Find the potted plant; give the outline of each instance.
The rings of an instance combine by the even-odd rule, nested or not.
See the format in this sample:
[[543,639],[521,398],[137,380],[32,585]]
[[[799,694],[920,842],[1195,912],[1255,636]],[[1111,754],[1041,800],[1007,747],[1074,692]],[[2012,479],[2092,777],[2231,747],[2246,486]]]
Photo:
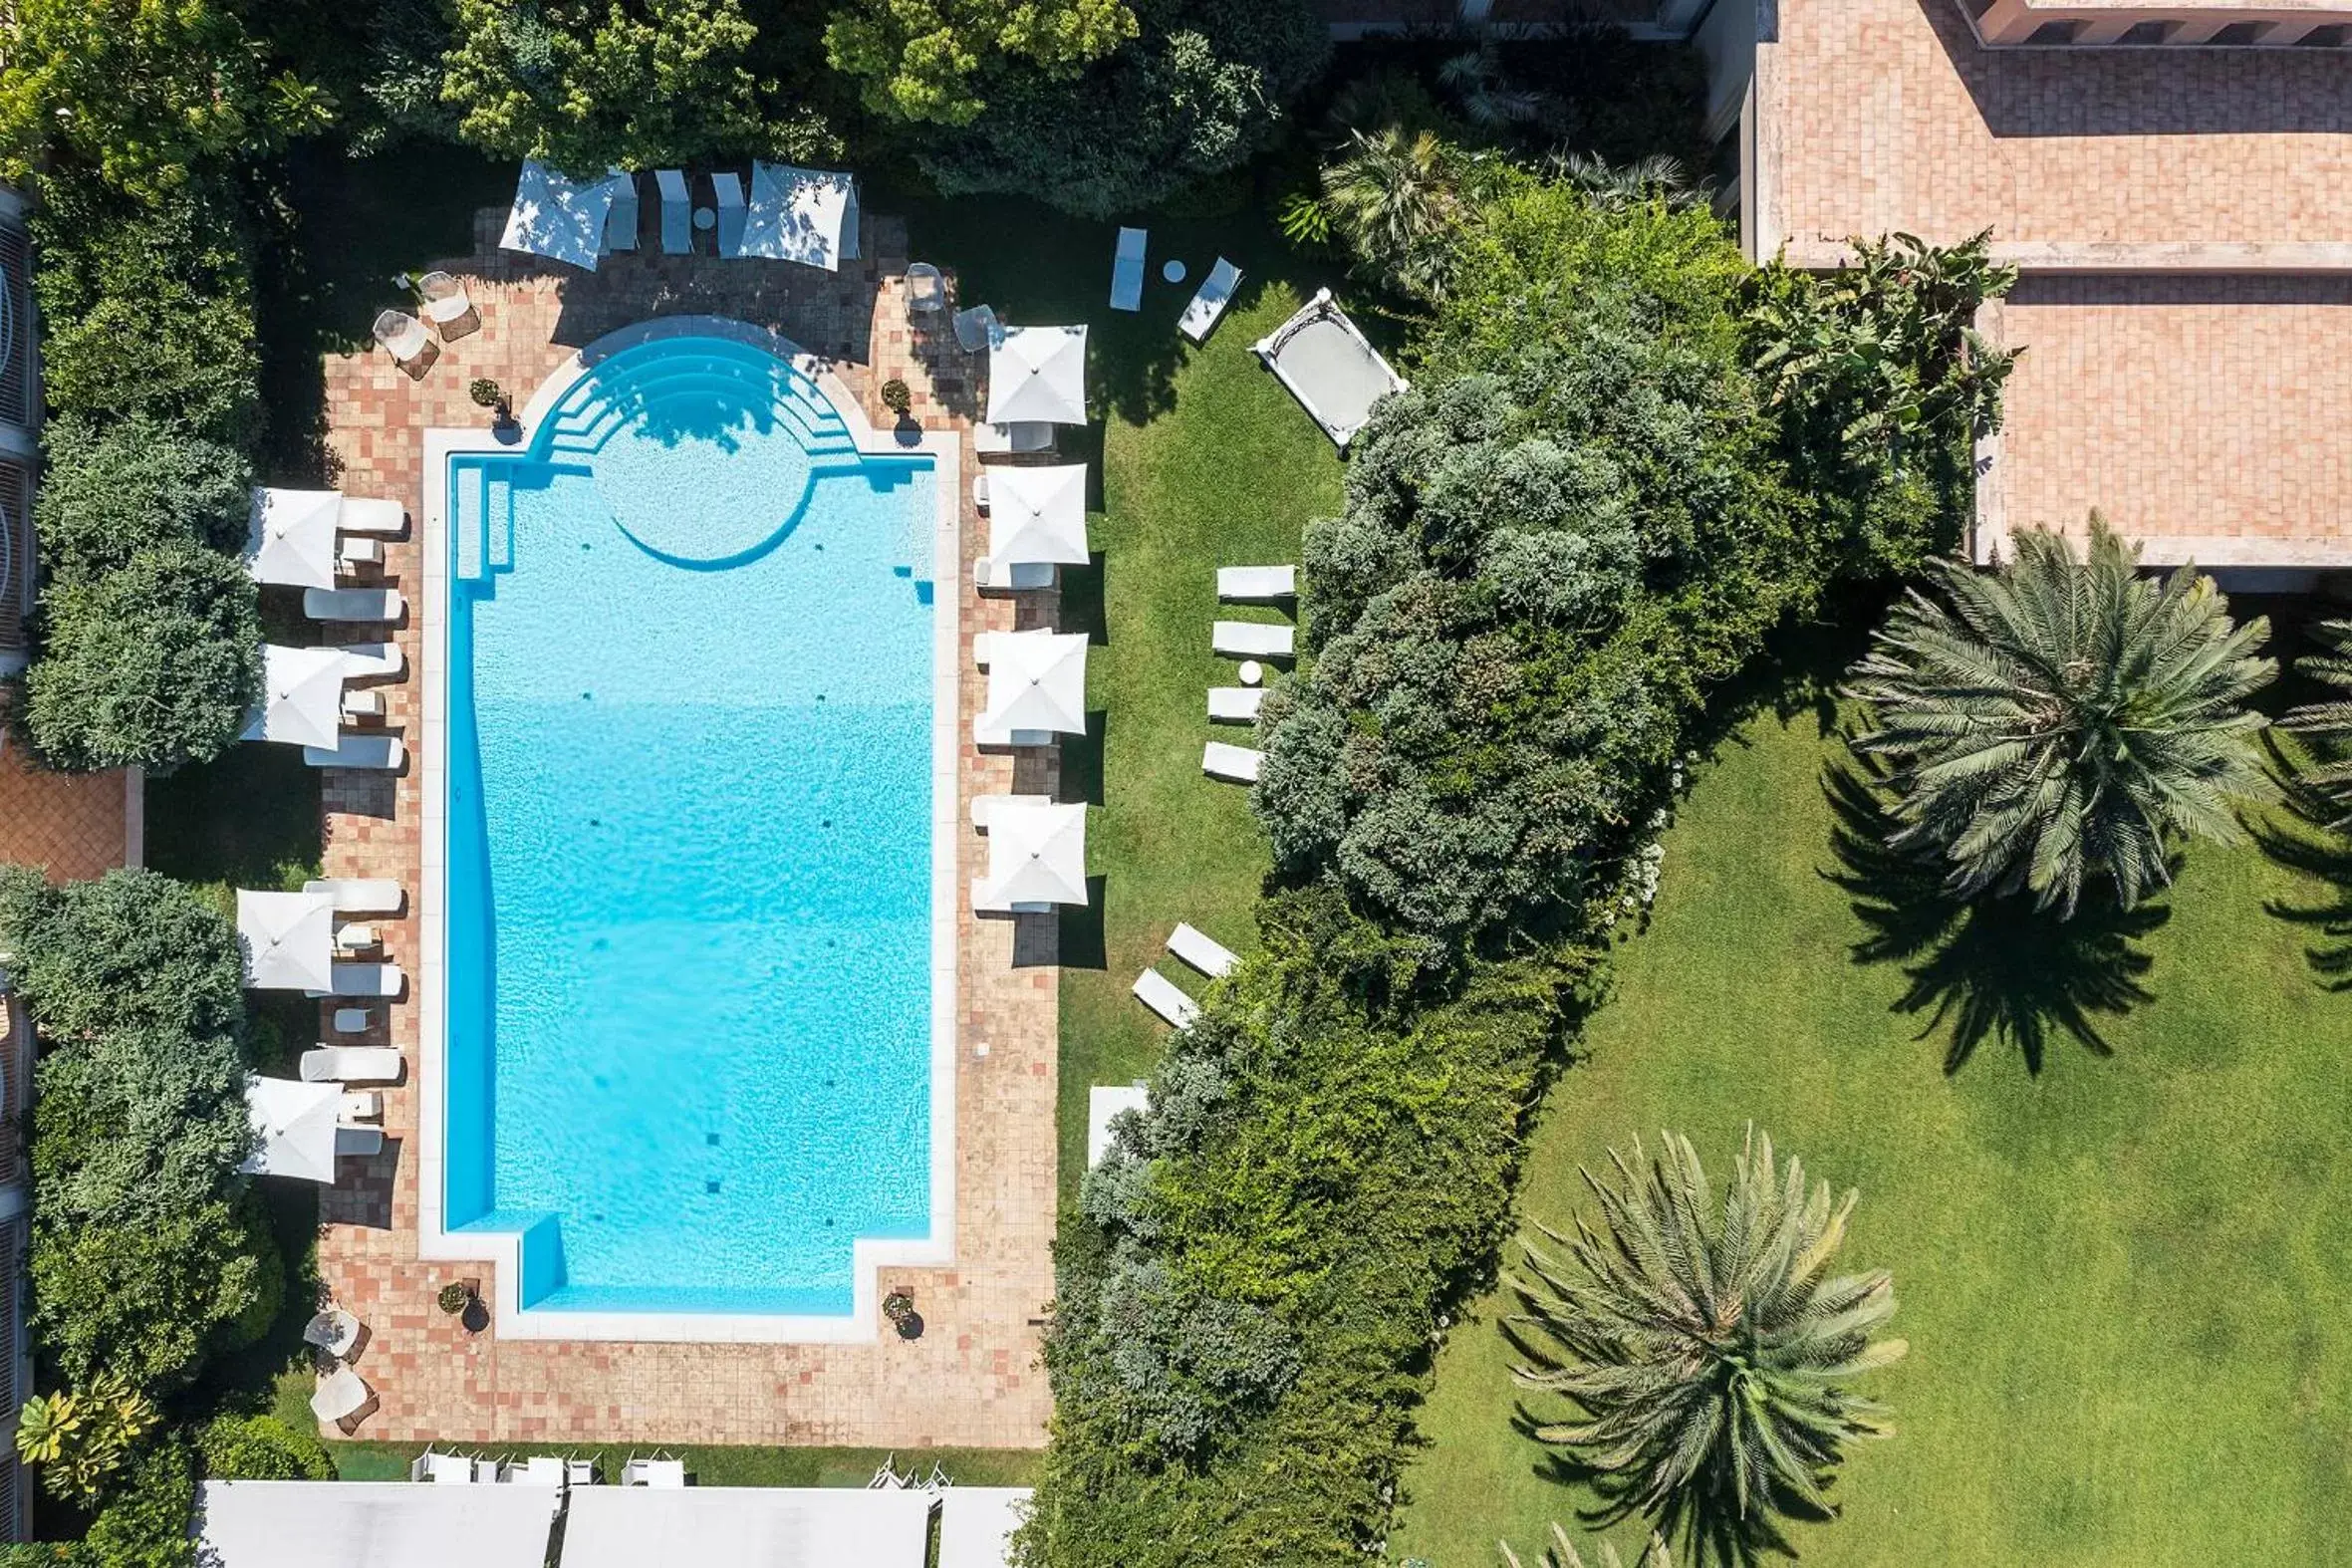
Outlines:
[[894,1289],[886,1295],[882,1304],[883,1314],[895,1324],[900,1323],[915,1311],[915,1303],[911,1292],[904,1289]]
[[903,379],[891,378],[884,383],[881,390],[881,399],[884,405],[903,420],[909,415],[912,405],[912,392],[907,383]]
[[467,1281],[452,1281],[440,1287],[436,1296],[436,1304],[443,1313],[454,1316],[462,1314],[474,1299],[474,1287]]
[[476,378],[469,384],[469,394],[476,405],[492,409],[494,427],[503,428],[513,422],[510,402],[498,382],[489,378]]

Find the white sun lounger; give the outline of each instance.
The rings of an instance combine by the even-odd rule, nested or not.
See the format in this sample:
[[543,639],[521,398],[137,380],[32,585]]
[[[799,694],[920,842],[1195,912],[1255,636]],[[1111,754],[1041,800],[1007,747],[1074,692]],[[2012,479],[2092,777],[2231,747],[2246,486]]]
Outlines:
[[347,1090],[342,1097],[338,1112],[338,1125],[346,1127],[357,1127],[381,1122],[383,1114],[383,1097],[380,1091],[367,1089],[363,1090]]
[[365,1412],[374,1403],[375,1395],[363,1379],[347,1365],[338,1365],[332,1372],[321,1378],[309,1403],[314,1415],[320,1422],[340,1426]]
[[1167,947],[1171,953],[1191,967],[1212,978],[1222,978],[1240,962],[1238,956],[1187,922],[1179,922],[1168,938]]
[[303,603],[305,617],[322,622],[392,623],[399,620],[404,611],[404,600],[396,589],[352,589],[330,590],[313,588],[305,590]]
[[377,643],[342,646],[339,651],[344,656],[344,676],[346,680],[358,680],[399,677],[404,669],[404,656],[396,644],[381,641]]
[[1254,749],[1214,741],[1205,743],[1202,760],[1203,771],[1211,777],[1234,782],[1253,783],[1258,779],[1262,753]]
[[1145,1084],[1090,1086],[1088,1106],[1088,1166],[1090,1170],[1099,1165],[1113,1143],[1112,1121],[1130,1110],[1142,1115],[1149,1111],[1149,1095]]
[[402,993],[405,978],[397,964],[387,962],[332,962],[330,966],[331,989],[323,994],[341,997],[395,999]]
[[601,244],[601,253],[632,252],[638,250],[641,212],[638,184],[635,174],[615,168],[611,187],[613,195]]
[[345,689],[340,705],[341,717],[348,722],[382,719],[386,711],[381,691]]
[[383,1129],[371,1127],[355,1127],[339,1125],[336,1131],[335,1147],[337,1156],[368,1157],[381,1153],[385,1140]]
[[301,890],[307,894],[327,896],[334,911],[339,914],[397,915],[404,904],[401,885],[394,879],[326,879],[306,881]]
[[333,944],[338,955],[347,955],[373,949],[379,945],[379,934],[373,923],[364,921],[343,924],[336,927],[333,934]]
[[380,1083],[396,1083],[401,1071],[401,1053],[391,1047],[349,1046],[322,1046],[303,1052],[298,1067],[299,1076],[303,1082]]
[[1295,629],[1287,625],[1219,620],[1214,623],[1212,629],[1212,649],[1216,653],[1257,658],[1288,658],[1294,654]]
[[661,249],[664,254],[682,255],[691,253],[691,206],[688,188],[683,172],[675,169],[658,169],[654,176],[660,203],[660,233]]
[[643,1486],[654,1488],[682,1488],[685,1484],[685,1472],[682,1460],[671,1458],[633,1458],[624,1463],[622,1484],[626,1486]]
[[976,588],[992,591],[1019,591],[1051,588],[1056,581],[1057,567],[1052,563],[1022,562],[999,564],[984,557],[974,562],[974,580]]
[[1231,300],[1242,276],[1242,271],[1220,255],[1211,270],[1185,308],[1177,324],[1183,335],[1194,342],[1201,342],[1212,329]]
[[1118,236],[1109,304],[1112,309],[1131,313],[1140,311],[1145,275],[1148,230],[1121,226]]
[[731,171],[718,171],[711,174],[715,211],[715,232],[718,254],[723,257],[739,256],[747,220],[745,193],[741,176]]
[[1055,425],[1044,421],[1021,421],[999,424],[983,422],[973,424],[974,452],[987,455],[1014,454],[1050,450],[1055,444]]
[[305,763],[315,767],[334,767],[366,771],[398,771],[405,762],[404,746],[398,737],[383,732],[345,731],[335,748],[304,747]]
[[337,546],[337,566],[339,571],[349,573],[361,567],[381,565],[382,559],[382,542],[376,538],[346,535],[339,538]]
[[398,537],[404,534],[407,520],[405,509],[400,503],[390,499],[344,496],[339,505],[337,520],[338,532],[386,537]]
[[395,362],[405,365],[421,357],[430,343],[430,336],[423,322],[408,313],[389,309],[380,313],[373,324],[372,332],[375,339]]
[[1218,567],[1216,574],[1217,597],[1225,601],[1278,601],[1296,597],[1296,565]]
[[1171,1025],[1179,1029],[1189,1026],[1199,1015],[1200,1005],[1158,971],[1147,969],[1134,982],[1132,992],[1149,1010]]
[[1222,686],[1209,688],[1207,694],[1208,717],[1213,722],[1249,723],[1257,720],[1264,693],[1263,687]]

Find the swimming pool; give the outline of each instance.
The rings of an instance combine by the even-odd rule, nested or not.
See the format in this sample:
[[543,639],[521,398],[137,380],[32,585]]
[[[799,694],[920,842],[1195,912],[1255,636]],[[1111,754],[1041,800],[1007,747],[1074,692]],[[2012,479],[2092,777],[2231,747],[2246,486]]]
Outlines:
[[933,604],[934,457],[876,450],[802,368],[754,343],[686,333],[603,353],[536,412],[528,442],[512,452],[453,451],[444,458],[445,848],[438,1230],[456,1251],[485,1238],[518,1264],[500,1294],[545,1331],[621,1318],[847,1317],[870,1287],[860,1256],[915,1255],[938,1235],[939,1075],[934,798],[941,717],[934,700],[940,609]]

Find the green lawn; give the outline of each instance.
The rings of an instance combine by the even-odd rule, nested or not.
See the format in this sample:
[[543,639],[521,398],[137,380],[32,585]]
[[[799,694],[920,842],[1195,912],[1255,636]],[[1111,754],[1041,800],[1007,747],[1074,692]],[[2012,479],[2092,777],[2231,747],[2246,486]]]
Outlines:
[[[1846,1516],[1795,1534],[1803,1558],[1824,1568],[1883,1564],[2127,1565],[2352,1562],[2352,1482],[2344,1452],[2352,1390],[2352,1289],[2350,997],[2328,991],[2305,953],[2314,932],[2267,908],[2331,903],[2330,893],[2252,849],[2192,851],[2174,896],[2142,934],[2058,943],[2011,916],[1904,961],[1856,956],[1880,932],[1841,884],[1823,768],[1843,753],[1811,712],[1751,723],[1704,769],[1670,836],[1654,929],[1623,947],[1618,991],[1588,1028],[1589,1059],[1556,1082],[1530,1154],[1521,1212],[1561,1220],[1584,1201],[1576,1168],[1663,1126],[1689,1133],[1718,1170],[1751,1120],[1817,1176],[1862,1192],[1845,1260],[1894,1272],[1910,1357],[1869,1385],[1895,1408],[1897,1436],[1855,1450],[1837,1489]],[[1487,1568],[1499,1535],[1526,1547],[1593,1499],[1545,1474],[1545,1450],[1513,1433],[1512,1359],[1489,1295],[1450,1336],[1422,1424],[1431,1443],[1412,1471],[1391,1555],[1449,1568]],[[2122,1013],[2085,1012],[2113,1053],[2099,1056],[2053,1022],[2036,1077],[1997,1020],[2053,1021],[2071,999],[2123,1001]],[[1973,1054],[1946,1074],[1955,1018],[1996,1020]]]

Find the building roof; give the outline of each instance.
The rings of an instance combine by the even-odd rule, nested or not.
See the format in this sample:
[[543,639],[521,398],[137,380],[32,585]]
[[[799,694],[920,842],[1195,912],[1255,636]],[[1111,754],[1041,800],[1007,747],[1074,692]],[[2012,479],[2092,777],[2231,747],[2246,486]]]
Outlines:
[[552,1489],[502,1485],[460,1486],[384,1482],[212,1481],[199,1486],[197,1523],[205,1562],[219,1568],[414,1568],[421,1564],[447,1564],[454,1568],[544,1568],[560,1493]]

